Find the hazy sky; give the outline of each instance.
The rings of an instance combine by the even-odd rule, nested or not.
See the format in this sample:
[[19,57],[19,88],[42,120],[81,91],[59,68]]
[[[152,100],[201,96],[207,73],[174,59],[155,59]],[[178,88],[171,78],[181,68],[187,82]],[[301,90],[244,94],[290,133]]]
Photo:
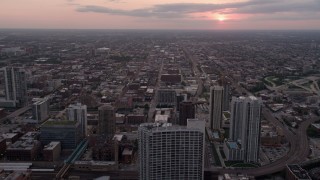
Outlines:
[[68,29],[72,28],[89,29],[320,29],[320,0],[223,0],[130,0],[0,0],[0,28],[59,28]]

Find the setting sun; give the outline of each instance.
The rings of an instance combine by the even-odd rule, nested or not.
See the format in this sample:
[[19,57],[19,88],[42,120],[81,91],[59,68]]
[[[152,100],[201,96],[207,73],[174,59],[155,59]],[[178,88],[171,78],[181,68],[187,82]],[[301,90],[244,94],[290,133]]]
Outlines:
[[219,17],[218,20],[220,21],[224,21],[226,19],[223,17]]
[[227,18],[223,15],[219,15],[215,18],[219,21],[225,21],[226,19]]

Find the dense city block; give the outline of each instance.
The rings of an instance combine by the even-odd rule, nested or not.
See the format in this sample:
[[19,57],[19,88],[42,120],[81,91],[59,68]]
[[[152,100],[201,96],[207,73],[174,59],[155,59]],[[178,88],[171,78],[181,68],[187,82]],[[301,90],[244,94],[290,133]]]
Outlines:
[[139,179],[143,180],[162,179],[293,179],[320,179],[320,33],[316,31],[211,31],[127,30],[0,30],[0,176],[4,179],[42,179],[46,177],[50,179]]

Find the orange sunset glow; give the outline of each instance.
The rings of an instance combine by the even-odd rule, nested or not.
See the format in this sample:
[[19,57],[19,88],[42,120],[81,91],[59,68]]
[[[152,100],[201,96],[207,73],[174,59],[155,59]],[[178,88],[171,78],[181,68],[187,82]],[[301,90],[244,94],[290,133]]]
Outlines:
[[[183,29],[215,29],[216,26],[212,26],[212,19],[217,26],[220,22],[224,22],[225,26],[231,29],[251,29],[262,28],[285,29],[289,28],[300,29],[320,29],[320,14],[317,8],[319,4],[313,0],[306,0],[302,2],[285,0],[279,1],[236,0],[227,0],[223,1],[213,0],[165,0],[161,1],[149,0],[138,0],[134,1],[118,0],[58,0],[53,1],[33,0],[24,1],[14,0],[1,0],[0,5],[1,9],[0,14],[0,28],[61,28],[90,29],[94,28],[103,29],[179,29],[183,26]],[[289,27],[285,26],[290,23]]]

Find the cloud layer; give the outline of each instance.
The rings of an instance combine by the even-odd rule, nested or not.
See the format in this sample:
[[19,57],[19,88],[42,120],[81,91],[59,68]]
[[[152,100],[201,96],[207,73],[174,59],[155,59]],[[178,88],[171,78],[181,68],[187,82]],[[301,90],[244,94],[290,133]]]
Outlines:
[[104,13],[114,15],[118,15],[138,17],[147,17],[170,18],[183,18],[190,17],[190,14],[197,13],[205,13],[207,12],[214,13],[229,9],[229,11],[223,13],[232,14],[247,14],[270,15],[278,13],[288,13],[295,14],[292,18],[306,19],[310,18],[315,20],[314,16],[319,17],[320,4],[319,0],[253,0],[248,0],[250,1],[232,3],[216,4],[194,3],[183,3],[161,4],[155,5],[151,7],[147,8],[128,10],[114,9],[102,6],[89,5],[77,7],[76,11],[81,12],[87,12]]

